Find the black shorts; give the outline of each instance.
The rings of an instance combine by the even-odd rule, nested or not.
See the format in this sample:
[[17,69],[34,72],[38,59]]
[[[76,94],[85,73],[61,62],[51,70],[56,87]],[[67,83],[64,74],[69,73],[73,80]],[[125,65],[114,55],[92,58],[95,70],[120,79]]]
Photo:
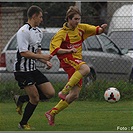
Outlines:
[[14,72],[15,79],[18,81],[18,86],[22,89],[24,89],[25,86],[32,85],[34,84],[39,85],[43,83],[49,82],[49,80],[38,70],[34,70],[36,71],[24,72]]

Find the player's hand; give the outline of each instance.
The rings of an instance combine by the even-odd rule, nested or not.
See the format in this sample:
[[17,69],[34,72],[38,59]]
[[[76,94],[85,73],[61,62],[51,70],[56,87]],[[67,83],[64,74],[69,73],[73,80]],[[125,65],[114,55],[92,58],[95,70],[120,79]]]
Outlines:
[[98,29],[98,34],[102,34],[105,30],[107,26],[107,24],[102,24]]
[[46,69],[50,70],[48,69],[52,68],[52,63],[48,61],[47,60],[46,65],[47,65]]
[[76,53],[77,51],[77,49],[76,48],[72,48],[71,51],[72,53]]
[[43,55],[43,59],[47,61],[49,61],[53,56],[48,54],[44,54],[46,55]]
[[104,30],[107,26],[107,24],[102,24],[101,26]]

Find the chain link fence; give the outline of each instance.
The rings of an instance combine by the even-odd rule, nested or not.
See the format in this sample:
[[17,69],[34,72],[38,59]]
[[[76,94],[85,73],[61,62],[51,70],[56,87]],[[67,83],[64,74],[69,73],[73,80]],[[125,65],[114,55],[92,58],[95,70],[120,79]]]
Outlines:
[[[83,59],[90,65],[91,69],[91,74],[86,77],[84,81],[85,85],[89,85],[93,81],[98,79],[99,80],[115,81],[120,82],[118,81],[123,81],[123,82],[127,81],[131,78],[132,60],[126,53],[126,49],[133,50],[133,31],[132,33],[133,27],[133,2],[81,2],[81,7],[82,16],[81,20],[82,22],[94,25],[100,25],[104,23],[108,23],[108,27],[105,32],[113,41],[112,43],[107,36],[96,37],[92,38],[86,42],[86,51],[83,52]],[[3,83],[15,81],[13,74],[13,65],[15,57],[16,49],[16,38],[14,37],[12,38],[19,28],[27,21],[26,14],[27,9],[30,5],[37,4],[35,3],[27,3],[23,7],[23,3],[0,3],[0,55],[1,53],[0,62],[0,82]],[[56,32],[56,28],[62,27],[63,23],[65,22],[64,17],[65,19],[65,13],[69,6],[75,4],[75,2],[54,3],[47,3],[43,2],[43,3],[36,3],[39,5],[48,5],[44,8],[42,7],[44,14],[44,21],[41,27],[45,29],[49,30],[50,34],[45,35],[44,43],[47,47],[52,36]],[[50,81],[58,84],[63,82],[63,86],[67,81],[67,76],[60,68],[59,62],[55,56],[52,61],[54,67],[49,71],[45,69],[45,65],[41,64],[39,69],[48,77]],[[10,42],[9,46],[3,51],[9,42]],[[48,53],[48,50],[44,50],[45,53]],[[64,8],[61,10],[56,7]]]

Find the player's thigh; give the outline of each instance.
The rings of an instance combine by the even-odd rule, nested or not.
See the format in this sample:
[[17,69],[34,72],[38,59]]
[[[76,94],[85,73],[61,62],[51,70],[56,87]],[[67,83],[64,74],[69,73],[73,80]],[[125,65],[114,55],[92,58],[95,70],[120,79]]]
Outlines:
[[49,98],[55,95],[55,91],[51,83],[50,82],[46,82],[44,83],[43,83],[37,86],[39,87],[39,88],[45,96]]
[[24,88],[29,97],[31,101],[35,101],[38,102],[39,100],[39,96],[38,91],[35,85],[33,84],[34,85],[25,86]]

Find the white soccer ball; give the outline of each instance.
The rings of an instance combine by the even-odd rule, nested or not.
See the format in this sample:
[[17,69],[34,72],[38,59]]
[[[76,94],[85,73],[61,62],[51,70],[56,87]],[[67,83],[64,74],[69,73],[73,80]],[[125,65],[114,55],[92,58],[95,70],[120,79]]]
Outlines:
[[109,102],[116,102],[120,100],[120,93],[118,89],[113,87],[108,88],[105,92],[104,95],[105,100]]

